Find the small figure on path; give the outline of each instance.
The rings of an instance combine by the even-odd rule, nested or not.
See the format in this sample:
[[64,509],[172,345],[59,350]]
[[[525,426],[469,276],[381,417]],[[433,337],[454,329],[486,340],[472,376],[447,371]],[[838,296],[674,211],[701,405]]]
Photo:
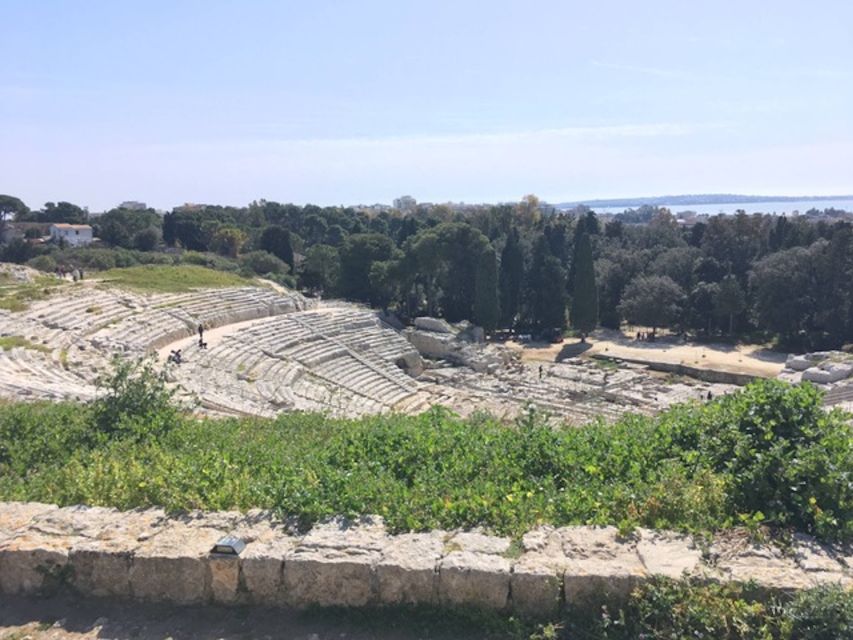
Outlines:
[[204,327],[202,323],[199,323],[198,328],[199,340],[202,341],[203,339]]
[[713,399],[713,396],[712,391],[709,390],[707,394],[707,400],[709,401]]
[[539,379],[542,380],[543,378],[543,374],[544,368],[543,370],[543,365],[540,364],[538,370],[539,375]]

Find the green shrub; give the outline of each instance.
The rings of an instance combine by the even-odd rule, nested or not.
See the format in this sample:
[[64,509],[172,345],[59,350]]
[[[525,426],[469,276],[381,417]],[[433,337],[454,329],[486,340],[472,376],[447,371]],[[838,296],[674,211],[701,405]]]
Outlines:
[[800,592],[784,609],[782,625],[784,637],[799,640],[833,640],[853,637],[853,591],[843,589],[837,586],[823,586],[811,590]]
[[[763,383],[747,388],[737,397],[704,405],[679,406],[656,417],[626,416],[614,424],[593,423],[582,428],[553,429],[534,412],[512,426],[482,414],[464,420],[438,407],[419,416],[373,416],[355,420],[336,420],[319,414],[285,413],[274,419],[199,420],[180,415],[151,364],[119,367],[103,394],[87,413],[89,439],[97,445],[72,448],[56,465],[42,465],[30,474],[25,487],[15,484],[15,495],[67,504],[80,502],[128,507],[159,505],[169,508],[244,509],[260,507],[299,517],[305,525],[332,515],[382,514],[393,531],[483,526],[515,536],[541,523],[618,525],[623,532],[639,526],[706,532],[747,522],[770,522],[813,532],[822,538],[853,539],[850,523],[851,428],[839,414],[822,412],[812,391]],[[764,452],[777,453],[771,443],[750,444],[764,419],[772,421],[787,444],[774,459],[788,462],[784,468],[766,464]],[[27,468],[27,443],[7,453],[8,467]],[[772,510],[764,502],[747,503],[749,487],[777,500]],[[21,433],[36,444],[45,434],[29,421]],[[737,454],[748,445],[755,451],[755,460]],[[9,494],[0,480],[0,499]],[[0,414],[19,410],[9,404]],[[763,479],[755,469],[774,475]]]
[[133,362],[115,358],[113,371],[98,381],[99,395],[92,404],[93,426],[98,434],[110,439],[121,436],[130,435],[139,440],[149,439],[155,441],[173,428],[180,420],[180,413],[173,400],[174,392],[166,386],[165,373],[156,371],[151,360]]
[[275,274],[286,274],[290,267],[283,261],[271,253],[264,251],[253,251],[240,256],[239,261],[242,267],[249,270],[250,274],[258,275]]
[[853,537],[853,427],[837,413],[827,413],[821,405],[821,393],[811,384],[793,386],[777,381],[762,381],[749,386],[740,393],[727,396],[709,406],[693,424],[701,430],[698,440],[699,455],[706,460],[716,472],[725,474],[730,480],[729,494],[734,509],[740,513],[761,514],[766,522],[791,527],[826,537]]

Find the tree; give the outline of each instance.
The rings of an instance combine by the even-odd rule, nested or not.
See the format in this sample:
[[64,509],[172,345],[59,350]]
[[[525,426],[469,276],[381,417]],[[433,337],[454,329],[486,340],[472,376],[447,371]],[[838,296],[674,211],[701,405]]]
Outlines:
[[530,271],[528,275],[527,290],[528,295],[526,313],[527,321],[532,325],[541,329],[564,329],[566,325],[566,272],[556,257],[552,255],[548,249],[548,245],[544,237],[540,237],[534,246]]
[[215,232],[210,243],[216,252],[235,259],[238,255],[240,250],[247,240],[246,234],[241,230],[235,227],[227,226],[221,226]]
[[753,316],[760,326],[780,334],[787,338],[793,338],[800,330],[806,330],[810,327],[815,305],[812,268],[813,262],[809,250],[802,247],[797,247],[769,255],[755,263],[749,277],[749,286],[753,296]]
[[340,294],[345,297],[366,302],[370,301],[372,297],[372,290],[370,282],[370,270],[373,262],[389,260],[392,256],[393,246],[391,239],[380,234],[355,234],[348,237],[340,253],[340,275],[339,284]]
[[713,300],[715,314],[719,317],[728,317],[728,334],[732,334],[734,330],[734,318],[746,308],[746,301],[744,292],[735,276],[729,274],[720,282]]
[[[158,214],[152,210],[139,211],[117,208],[109,211],[98,217],[96,226],[97,234],[102,241],[110,245],[126,248],[137,248],[141,250],[152,250],[159,241],[159,231],[161,224],[161,220]],[[154,235],[149,234],[138,237],[139,233],[152,229]]]
[[272,275],[286,274],[289,270],[289,266],[283,261],[276,256],[266,251],[253,251],[240,256],[240,264],[245,267],[255,274],[261,275],[274,274]]
[[301,267],[302,271],[301,276],[302,284],[310,289],[322,291],[326,295],[334,292],[340,273],[340,258],[338,250],[333,246],[322,245],[315,245],[308,249]]
[[519,312],[524,274],[524,257],[517,228],[513,227],[508,236],[501,255],[499,280],[501,317],[500,322],[501,326],[511,328],[514,324]]
[[475,296],[473,314],[473,321],[483,328],[485,332],[490,333],[497,327],[500,317],[500,309],[498,297],[498,285],[497,262],[496,253],[490,245],[480,254],[478,262],[475,283]]
[[574,296],[572,302],[570,315],[572,327],[581,333],[581,342],[586,342],[586,337],[598,325],[598,298],[590,237],[586,232],[579,236],[575,250],[573,265],[573,288]]
[[620,312],[625,319],[634,324],[652,327],[653,331],[657,328],[671,326],[681,318],[684,299],[684,292],[669,276],[639,276],[629,283],[624,292],[619,307]]
[[30,212],[29,208],[18,198],[10,195],[4,195],[0,194],[0,232],[1,234],[8,218],[12,217],[17,219],[26,217]]
[[273,225],[265,228],[260,237],[259,246],[261,250],[271,253],[289,265],[292,271],[294,264],[294,254],[290,231],[282,226]]

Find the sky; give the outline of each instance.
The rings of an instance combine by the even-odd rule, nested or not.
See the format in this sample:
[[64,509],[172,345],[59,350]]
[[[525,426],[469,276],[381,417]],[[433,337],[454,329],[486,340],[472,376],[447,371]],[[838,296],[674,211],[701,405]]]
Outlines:
[[98,211],[135,199],[165,210],[185,202],[243,205],[257,199],[326,205],[387,203],[405,193],[421,201],[512,202],[531,192],[548,202],[690,193],[734,193],[772,195],[836,195],[853,193],[853,3],[848,0],[589,1],[417,0],[188,1],[0,0],[0,193],[14,194],[36,209],[47,201],[67,200]]

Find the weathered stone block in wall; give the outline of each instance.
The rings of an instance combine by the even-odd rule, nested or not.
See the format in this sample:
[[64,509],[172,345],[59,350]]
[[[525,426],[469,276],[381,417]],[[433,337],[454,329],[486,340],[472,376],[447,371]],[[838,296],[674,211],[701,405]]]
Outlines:
[[33,594],[53,591],[61,586],[67,579],[67,569],[69,541],[59,538],[42,535],[36,532],[26,532],[0,543],[0,593],[11,594]]
[[284,573],[284,596],[286,604],[296,607],[303,607],[311,605],[356,607],[372,603],[375,599],[373,588],[374,576],[374,566],[381,556],[378,552],[355,548],[347,549],[298,547],[285,556]]
[[562,580],[563,570],[558,560],[551,556],[539,553],[529,553],[522,555],[512,568],[511,581],[512,606],[514,611],[535,616],[550,616],[556,614],[560,608],[563,584]]
[[[226,522],[220,522],[221,528],[211,528],[200,525],[199,519],[187,517],[180,519],[170,519],[166,526],[136,549],[130,571],[130,585],[133,596],[145,600],[173,602],[179,604],[190,604],[203,602],[209,599],[211,592],[211,571],[209,563],[209,553],[216,541],[229,533],[232,527]],[[232,585],[236,593],[237,584]]]
[[29,525],[34,518],[43,514],[58,508],[54,505],[39,503],[7,502],[0,502],[0,541],[11,536],[19,528]]
[[620,539],[617,530],[613,527],[567,527],[558,530],[562,543],[562,551],[565,558],[564,590],[566,602],[570,604],[582,603],[591,598],[612,597],[623,598],[627,596],[633,586],[647,575],[633,541]]
[[118,512],[110,509],[79,507],[57,509],[40,505],[31,509],[12,507],[4,518],[11,525],[25,523],[0,544],[0,591],[7,593],[35,593],[52,591],[68,584],[72,578],[71,568],[68,563],[69,552],[74,544],[97,537],[104,527],[117,517]]
[[247,546],[240,557],[241,569],[246,598],[249,602],[273,606],[283,604],[282,586],[284,557],[297,545],[297,540],[283,523],[278,521],[270,512],[250,511],[235,529],[234,534],[246,542]]
[[305,536],[297,547],[285,557],[284,570],[284,594],[286,603],[292,606],[303,607],[308,605],[331,606],[362,606],[376,601],[375,576],[375,567],[381,556],[381,552],[387,542],[387,536],[383,520],[374,516],[367,516],[354,521],[338,518],[317,525]]
[[82,594],[104,597],[127,597],[131,596],[129,576],[133,555],[139,545],[159,531],[165,520],[165,513],[159,509],[134,511],[118,514],[103,528],[95,538],[87,538],[74,544],[70,551],[71,581],[74,588]]
[[649,575],[659,575],[674,579],[695,575],[700,569],[702,561],[702,552],[694,543],[690,536],[664,531],[655,531],[647,529],[639,529],[637,533],[639,538],[636,544],[638,554]]
[[442,532],[398,535],[390,538],[376,567],[380,604],[405,604],[410,603],[431,604],[436,602],[438,593],[437,567],[444,545]]
[[452,551],[439,563],[439,599],[442,604],[457,606],[474,606],[490,609],[501,610],[507,607],[509,594],[511,562],[500,555],[462,551]]
[[509,593],[511,562],[504,556],[510,548],[510,538],[490,536],[476,530],[456,533],[446,540],[445,547],[446,556],[439,562],[439,599],[441,603],[456,605],[470,605],[493,609],[503,609],[507,607]]
[[[768,544],[753,544],[746,540],[723,537],[717,539],[711,548],[711,554],[717,558],[716,569],[719,573],[719,579],[744,583],[753,581],[760,587],[768,591],[789,591],[813,587],[821,582],[832,581],[832,572],[809,572],[801,568],[793,557],[788,556],[780,549]],[[824,580],[819,577],[823,573]],[[840,579],[840,574],[834,574]]]

